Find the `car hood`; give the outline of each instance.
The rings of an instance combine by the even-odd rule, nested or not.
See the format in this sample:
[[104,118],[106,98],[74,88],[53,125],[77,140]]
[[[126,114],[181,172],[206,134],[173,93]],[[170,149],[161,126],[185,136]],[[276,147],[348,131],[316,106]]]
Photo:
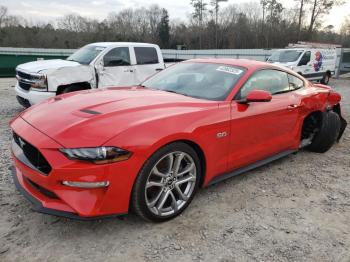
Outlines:
[[102,145],[112,138],[131,127],[140,126],[144,123],[155,120],[205,109],[207,107],[217,106],[217,102],[202,100],[163,91],[150,90],[138,87],[132,87],[128,88],[91,90],[71,93],[52,98],[34,106],[25,111],[20,115],[25,121],[63,146],[72,148],[81,147],[92,147]]
[[17,67],[18,70],[23,70],[30,73],[38,73],[44,70],[58,69],[64,67],[72,67],[81,65],[77,62],[59,59],[53,59],[51,60],[40,60],[26,63],[22,64]]

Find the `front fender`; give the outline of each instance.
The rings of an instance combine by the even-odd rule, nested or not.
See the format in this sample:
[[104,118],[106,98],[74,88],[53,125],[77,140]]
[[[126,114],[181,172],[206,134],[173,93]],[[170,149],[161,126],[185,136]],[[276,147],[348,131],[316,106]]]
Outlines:
[[[138,125],[128,129],[107,142],[105,146],[116,146],[131,151],[137,159],[142,159],[143,163],[160,148],[170,143],[178,141],[190,142],[197,145],[203,153],[206,165],[206,172],[204,181],[204,185],[214,176],[227,171],[227,166],[230,138],[230,110],[228,106],[220,109],[216,108],[212,110],[206,110],[188,114],[162,119],[158,119]],[[226,132],[228,135],[224,137],[217,137],[220,132]]]
[[95,82],[94,71],[93,67],[88,65],[78,65],[80,66],[68,67],[63,67],[58,69],[50,70],[46,72],[48,84],[48,88],[50,92],[56,92],[59,86],[65,85],[69,85],[74,83],[87,82],[91,84],[91,86],[95,86]]

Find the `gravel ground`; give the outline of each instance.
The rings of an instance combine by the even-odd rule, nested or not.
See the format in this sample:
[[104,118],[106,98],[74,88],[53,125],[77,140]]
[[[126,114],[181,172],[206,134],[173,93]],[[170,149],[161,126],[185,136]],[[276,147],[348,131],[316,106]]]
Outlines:
[[[350,133],[347,129],[341,141],[325,154],[319,154],[302,151],[255,170],[205,189],[200,190],[189,208],[179,217],[169,222],[158,224],[147,223],[130,214],[124,220],[112,219],[89,222],[74,221],[33,212],[29,203],[15,190],[9,170],[12,164],[10,158],[10,131],[8,125],[9,120],[23,109],[15,101],[13,86],[14,79],[0,79],[0,146],[1,150],[0,169],[0,261],[164,261],[344,261],[350,262]],[[350,80],[343,79],[330,82],[343,96],[343,112],[350,123]]]

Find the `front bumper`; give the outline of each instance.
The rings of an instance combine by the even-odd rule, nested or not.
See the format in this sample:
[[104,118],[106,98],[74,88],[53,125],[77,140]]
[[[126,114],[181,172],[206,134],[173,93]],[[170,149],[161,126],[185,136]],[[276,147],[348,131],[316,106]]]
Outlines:
[[[117,163],[102,165],[97,165],[85,162],[68,160],[58,149],[63,147],[49,137],[37,130],[19,117],[11,123],[11,127],[15,133],[40,151],[52,168],[48,174],[44,174],[33,167],[23,160],[23,154],[18,153],[18,150],[13,149],[13,158],[15,166],[14,173],[14,180],[17,187],[22,194],[34,204],[34,209],[40,212],[60,216],[84,220],[96,219],[101,217],[123,215],[128,213],[130,196],[134,180],[140,167],[138,164],[131,159]],[[109,186],[104,188],[80,188],[70,187],[62,184],[62,181],[90,182],[109,181]]]
[[[18,98],[16,99],[20,102],[20,104],[26,107],[36,104],[43,101],[47,99],[55,96],[56,94],[55,92],[51,92],[37,91],[31,90],[27,91],[19,87],[18,83],[17,81],[15,88],[16,95]],[[19,101],[23,101],[23,103],[22,103]]]
[[[19,181],[18,175],[16,172],[16,168],[12,166],[11,172],[12,170],[12,175],[14,183],[17,189],[27,200],[31,202],[33,210],[37,212],[38,212],[55,216],[64,217],[71,219],[78,220],[88,221],[92,220],[108,218],[120,216],[124,215],[122,214],[112,215],[106,216],[84,217],[82,217],[73,212],[63,211],[57,209],[47,208],[43,206],[41,202],[28,192],[22,185]],[[22,176],[21,179],[23,179],[24,178]]]

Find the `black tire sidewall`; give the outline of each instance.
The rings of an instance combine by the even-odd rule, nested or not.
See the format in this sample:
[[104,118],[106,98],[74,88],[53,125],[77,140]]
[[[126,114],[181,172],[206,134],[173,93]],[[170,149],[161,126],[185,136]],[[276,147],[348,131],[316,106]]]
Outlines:
[[321,83],[327,85],[329,83],[330,77],[328,73],[326,73],[323,77],[321,81]]
[[339,134],[341,125],[340,120],[340,118],[338,114],[332,111],[327,112],[323,113],[322,119],[322,123],[319,131],[314,138],[311,144],[307,149],[314,152],[323,153],[329,150],[336,141]]
[[[185,143],[179,142],[169,144],[161,148],[157,151],[146,161],[144,165],[140,171],[135,183],[133,190],[131,203],[131,207],[134,212],[144,219],[149,221],[156,222],[163,222],[171,219],[181,214],[187,207],[191,202],[199,187],[200,182],[202,174],[200,160],[197,153],[192,147]],[[167,216],[158,216],[152,213],[148,208],[146,204],[145,193],[145,188],[146,184],[149,174],[156,163],[165,155],[175,151],[181,151],[186,153],[190,155],[193,159],[195,163],[197,172],[197,176],[195,187],[193,192],[191,196],[186,203],[177,213]]]
[[78,88],[73,85],[71,86],[67,86],[67,87],[63,89],[61,94],[64,94],[76,91],[77,90],[74,90]]

